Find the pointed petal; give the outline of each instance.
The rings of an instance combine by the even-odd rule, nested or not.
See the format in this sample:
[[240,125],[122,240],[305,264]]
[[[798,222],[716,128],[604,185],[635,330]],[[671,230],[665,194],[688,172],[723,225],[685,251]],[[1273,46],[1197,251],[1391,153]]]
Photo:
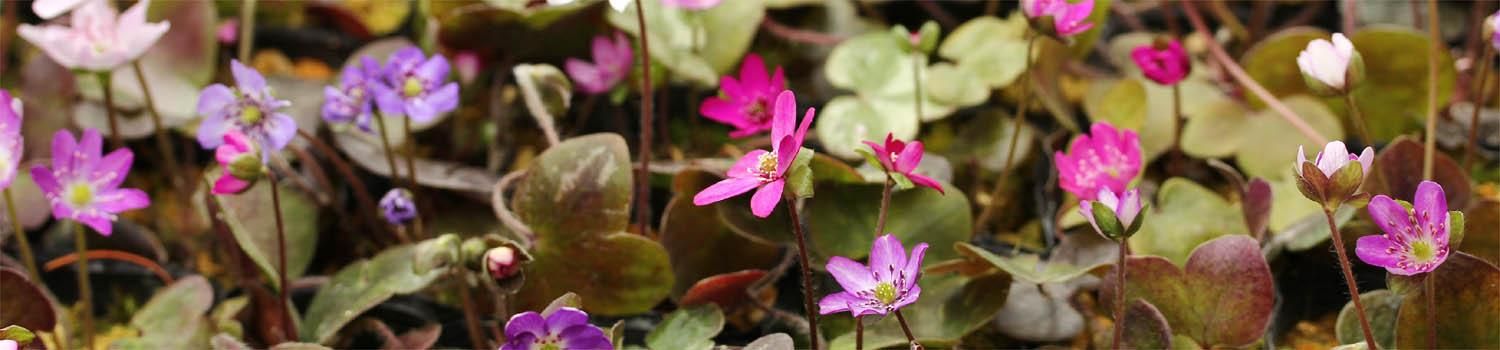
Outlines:
[[33,12],[43,20],[51,19],[59,16],[77,7],[85,1],[83,0],[39,0],[32,3]]
[[902,270],[903,276],[906,280],[905,285],[909,291],[918,288],[917,283],[921,275],[921,269],[925,256],[925,252],[929,249],[929,244],[925,243],[919,243],[913,247],[910,257],[906,259],[905,265]]
[[779,142],[783,137],[790,136],[794,133],[796,103],[795,96],[789,89],[780,93],[775,102],[773,111],[772,130],[771,134],[773,142]]
[[781,199],[785,182],[779,179],[763,185],[756,191],[751,200],[752,213],[756,216],[762,218],[768,217],[774,210]]
[[906,253],[902,244],[893,234],[883,234],[874,241],[869,256],[869,268],[874,275],[876,281],[894,282],[900,272],[904,271],[907,260]]
[[523,334],[531,334],[535,336],[547,336],[546,321],[539,313],[533,311],[529,311],[513,315],[505,325],[505,334],[507,338],[516,338]]
[[922,143],[918,141],[914,141],[906,145],[897,158],[897,162],[895,166],[898,171],[902,173],[909,173],[915,170],[923,157],[924,147]]
[[128,147],[116,150],[101,158],[93,170],[90,176],[96,181],[102,180],[102,188],[113,188],[118,187],[129,173],[133,160],[133,153]]
[[776,176],[779,178],[783,176],[788,172],[791,165],[800,151],[800,145],[795,144],[795,140],[791,137],[786,137],[781,139],[775,150],[777,153],[777,161]]
[[693,201],[695,205],[700,206],[711,204],[728,198],[737,196],[756,188],[760,184],[759,180],[752,178],[729,178],[716,183],[701,191],[695,195]]
[[826,315],[834,313],[850,311],[852,305],[865,301],[849,292],[837,292],[823,297],[819,302],[819,315]]
[[231,72],[237,84],[241,90],[252,92],[261,92],[266,90],[266,83],[263,76],[257,71],[243,64],[237,60],[231,60]]
[[1404,207],[1386,195],[1376,195],[1367,205],[1367,209],[1373,221],[1388,235],[1395,237],[1400,240],[1406,240],[1415,235],[1415,230],[1410,215]]
[[41,165],[35,165],[30,170],[33,180],[42,191],[49,197],[57,195],[61,192],[62,187],[52,171]]
[[931,188],[937,191],[941,194],[946,194],[941,184],[935,180],[925,176],[915,173],[911,173],[903,175],[915,184],[921,186]]
[[846,292],[852,293],[874,289],[877,283],[869,269],[865,266],[847,258],[840,256],[834,256],[825,264],[826,269],[834,278]]
[[546,316],[546,326],[549,331],[557,332],[574,326],[583,325],[588,325],[588,315],[579,309],[570,307],[563,307],[556,310],[551,314]]
[[760,56],[752,53],[746,56],[741,66],[739,77],[742,83],[746,86],[753,89],[761,89],[770,83],[768,74],[764,64]]
[[144,208],[149,206],[151,201],[148,195],[143,191],[136,189],[118,189],[107,191],[97,194],[94,207],[100,211],[112,214],[116,214],[131,210]]
[[51,146],[52,164],[51,172],[60,175],[66,176],[74,172],[73,161],[74,157],[72,155],[78,146],[73,135],[68,130],[60,130],[54,133]]
[[709,119],[717,122],[737,127],[740,127],[748,123],[743,114],[741,114],[742,106],[717,97],[712,97],[705,100],[700,106],[700,113]]
[[250,183],[225,173],[216,180],[211,190],[214,195],[237,194],[242,192],[249,187]]
[[1447,238],[1449,213],[1444,191],[1441,185],[1432,181],[1422,181],[1419,185],[1413,200],[1413,215],[1417,224],[1423,233],[1435,237],[1441,237],[1440,242],[1446,242]]
[[1377,234],[1360,237],[1357,241],[1356,246],[1356,255],[1359,259],[1367,264],[1386,268],[1393,273],[1399,271],[1394,267],[1398,266],[1401,254],[1404,254],[1403,248],[1398,244],[1390,240],[1384,235]]

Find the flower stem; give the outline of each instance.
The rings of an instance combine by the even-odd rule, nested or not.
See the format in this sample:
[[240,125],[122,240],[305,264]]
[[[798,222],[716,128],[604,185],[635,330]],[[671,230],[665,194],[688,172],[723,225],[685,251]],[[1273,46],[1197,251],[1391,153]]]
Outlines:
[[1170,149],[1180,149],[1179,145],[1181,137],[1181,131],[1183,120],[1181,112],[1181,82],[1172,85],[1172,115]]
[[171,146],[166,130],[163,125],[161,116],[156,106],[143,70],[140,60],[136,60],[132,64],[143,94],[146,107],[151,115],[157,146],[163,153],[164,163],[169,178],[176,188],[184,188],[185,184],[179,182],[181,179],[175,151]]
[[863,350],[863,336],[864,332],[863,321],[863,316],[855,316],[856,326],[856,337],[855,350]]
[[[376,201],[370,197],[368,189],[360,178],[356,176],[351,166],[330,146],[312,133],[299,128],[298,136],[304,139],[333,164],[336,171],[348,181],[361,212],[366,213],[378,213],[378,206]],[[371,215],[359,215],[368,221],[371,228],[381,227],[382,221]],[[398,240],[402,244],[411,242],[404,234],[396,234]]]
[[1428,75],[1427,94],[1427,110],[1425,130],[1425,139],[1423,163],[1423,180],[1433,180],[1433,171],[1435,160],[1436,121],[1438,110],[1438,90],[1439,52],[1446,47],[1441,39],[1439,31],[1439,16],[1436,0],[1429,0],[1426,7],[1427,17],[1427,24],[1431,46],[1427,53],[1427,71]]
[[416,3],[418,19],[416,31],[417,41],[424,53],[430,54],[434,52],[435,44],[435,38],[431,35],[432,29],[431,5],[430,0],[417,0]]
[[280,304],[277,308],[281,310],[283,333],[289,339],[298,339],[297,331],[289,309],[291,304],[289,294],[290,287],[288,280],[285,237],[281,202],[280,200],[278,180],[276,174],[268,174],[268,178],[272,197],[274,218],[276,226],[278,269],[279,288],[278,288]]
[[878,237],[884,233],[890,205],[894,182],[894,181],[888,170],[885,173],[886,177],[876,227],[874,235]]
[[922,347],[910,329],[908,323],[899,309],[892,310],[893,311],[905,335],[913,349],[921,349]]
[[475,311],[476,306],[472,294],[467,283],[467,279],[460,276],[455,276],[458,284],[465,322],[466,332],[471,343],[471,349],[478,349],[493,348],[485,340],[479,326],[480,322],[477,314]]
[[389,138],[384,116],[376,116],[375,118],[386,160],[393,183],[401,180],[395,160],[394,151],[390,144]]
[[409,152],[406,156],[406,169],[408,173],[408,179],[409,189],[413,206],[417,208],[416,213],[413,218],[412,225],[413,237],[420,239],[424,239],[422,212],[418,199],[419,185],[417,172],[415,168],[416,149],[415,137],[411,125],[411,118],[402,118],[403,122],[404,135],[408,141],[405,144]]
[[1021,128],[1023,127],[1028,104],[1027,97],[1029,84],[1031,59],[1037,36],[1033,35],[1028,39],[1024,66],[1016,83],[1020,84],[1020,94],[1017,103],[1017,111],[1014,116],[1008,149],[1004,166],[1000,170],[1000,177],[989,194],[990,202],[981,211],[977,217],[974,227],[976,233],[988,229],[988,223],[998,208],[1000,199],[1003,194],[1003,187],[1012,172],[1010,168],[1013,164]]
[[112,148],[123,148],[124,144],[119,133],[118,120],[115,112],[113,100],[113,93],[111,88],[112,72],[105,71],[97,73],[96,77],[100,85],[104,100],[104,107],[107,117],[109,129],[109,137]]
[[1341,235],[1336,225],[1332,210],[1326,209],[1324,211],[1326,220],[1331,232],[1335,249],[1338,256],[1342,273],[1359,318],[1361,328],[1369,349],[1375,350],[1379,349],[1372,332],[1363,306],[1345,250]]
[[784,196],[787,206],[791,227],[796,240],[801,268],[805,311],[809,324],[809,343],[812,350],[817,350],[819,341],[817,319],[818,312],[813,297],[814,293],[812,275],[806,241],[806,235],[803,230],[795,198],[789,194]]
[[1116,266],[1118,285],[1115,292],[1114,319],[1113,332],[1112,349],[1121,349],[1121,345],[1124,331],[1125,299],[1126,273],[1126,261],[1129,253],[1128,248],[1128,238],[1121,238],[1118,249],[1118,261]]
[[83,325],[80,330],[83,334],[87,348],[94,349],[94,323],[92,301],[92,291],[89,278],[86,237],[86,230],[83,223],[74,221],[75,249],[78,255],[75,267],[79,288],[79,300],[82,310]]
[[1352,124],[1354,124],[1362,142],[1367,146],[1373,147],[1376,141],[1369,133],[1364,120],[1363,115],[1356,102],[1352,92],[1342,94],[1344,101],[1349,110],[1349,117]]
[[924,97],[922,87],[921,71],[923,67],[923,60],[924,56],[919,50],[912,55],[914,97],[914,101],[916,116],[918,121],[923,120],[923,103]]
[[[644,16],[643,0],[635,0],[637,22],[639,27],[639,33],[638,37],[641,47],[642,87],[640,107],[639,132],[639,167],[636,174],[636,219],[639,234],[647,235],[650,227],[651,214],[650,187],[650,173],[649,168],[652,152],[653,115],[652,104],[653,97],[651,73],[651,63],[647,28]],[[805,257],[803,261],[805,266]],[[814,326],[814,335],[816,331]]]
[[1428,349],[1438,349],[1437,344],[1437,324],[1435,300],[1436,286],[1435,280],[1436,278],[1436,270],[1426,274],[1424,281],[1426,290],[1424,297],[1426,305],[1426,316],[1428,325],[1427,334],[1427,339]]
[[20,221],[19,221],[15,204],[10,188],[6,188],[3,192],[6,203],[6,209],[9,221],[13,225],[14,233],[18,240],[18,249],[28,273],[28,277],[35,283],[42,284],[39,274],[29,240]]
[[255,22],[256,0],[243,0],[240,9],[240,35],[237,56],[241,62],[248,64],[254,39]]
[[1488,71],[1495,53],[1490,45],[1481,45],[1483,51],[1482,60],[1477,63],[1479,66],[1476,76],[1472,79],[1476,81],[1476,85],[1470,94],[1474,96],[1472,103],[1473,107],[1470,118],[1469,129],[1469,142],[1466,148],[1463,163],[1463,169],[1467,170],[1471,169],[1474,156],[1479,146],[1478,140],[1479,120],[1480,113],[1483,106],[1488,95],[1486,91],[1487,84],[1486,83],[1489,76]]

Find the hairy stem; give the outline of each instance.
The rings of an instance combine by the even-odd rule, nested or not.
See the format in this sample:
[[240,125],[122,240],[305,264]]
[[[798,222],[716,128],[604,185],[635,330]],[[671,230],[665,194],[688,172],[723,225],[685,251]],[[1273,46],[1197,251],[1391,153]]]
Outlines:
[[289,309],[291,305],[287,270],[286,245],[282,209],[279,192],[278,177],[273,173],[268,176],[272,199],[274,218],[276,226],[278,270],[279,288],[278,288],[281,312],[283,333],[289,339],[298,339],[297,331]]
[[111,88],[112,76],[112,72],[104,71],[96,74],[104,100],[104,108],[107,116],[109,131],[109,140],[113,148],[124,148],[124,143],[119,133],[118,118],[114,106],[114,99],[113,92]]
[[82,311],[83,325],[80,330],[84,337],[87,348],[94,349],[94,322],[92,298],[92,291],[89,278],[86,230],[82,222],[73,222],[74,228],[75,250],[78,255],[75,267],[79,289],[79,301]]
[[1431,46],[1427,53],[1427,71],[1428,75],[1427,94],[1427,110],[1425,132],[1423,166],[1423,179],[1432,180],[1435,152],[1436,128],[1436,122],[1438,110],[1438,88],[1439,52],[1445,47],[1439,33],[1439,14],[1436,0],[1429,0],[1426,7],[1427,17],[1427,24]]
[[413,206],[417,208],[416,213],[413,218],[412,225],[413,236],[417,239],[424,239],[424,235],[422,214],[425,212],[420,209],[419,201],[417,200],[420,186],[418,180],[418,176],[415,167],[416,148],[415,137],[412,131],[411,122],[411,117],[403,118],[403,125],[404,133],[408,142],[404,143],[409,153],[406,156],[406,169],[408,173],[408,178],[409,190],[411,194]]
[[1424,296],[1426,307],[1426,320],[1428,324],[1427,335],[1427,349],[1438,349],[1437,344],[1437,320],[1436,316],[1435,295],[1436,291],[1435,276],[1436,270],[1426,274],[1424,281],[1426,290]]
[[785,196],[792,230],[797,242],[799,261],[801,268],[805,311],[809,324],[809,343],[812,349],[815,350],[819,348],[819,342],[817,320],[818,311],[814,299],[814,294],[812,274],[806,241],[806,235],[802,227],[795,198],[789,194]]
[[635,0],[637,23],[639,27],[639,40],[641,48],[642,80],[642,96],[640,104],[639,135],[639,167],[636,173],[636,219],[639,234],[647,235],[650,228],[651,213],[650,188],[650,173],[649,168],[652,152],[653,115],[652,104],[653,96],[651,76],[651,63],[646,22],[644,18],[644,8],[642,0]]
[[1115,293],[1114,317],[1112,349],[1121,349],[1121,345],[1124,331],[1125,299],[1126,273],[1126,262],[1128,255],[1128,238],[1121,238],[1118,249],[1118,259],[1116,267],[1118,284]]
[[855,350],[863,350],[863,336],[864,332],[863,321],[863,316],[855,316],[856,328],[856,337]]
[[18,249],[24,264],[27,270],[28,276],[34,283],[42,284],[39,272],[37,268],[34,255],[31,249],[31,245],[22,225],[18,218],[16,207],[16,203],[13,198],[10,188],[6,188],[3,192],[6,203],[6,209],[9,221],[13,226],[14,234],[18,240]]
[[[333,164],[335,169],[349,184],[361,212],[366,214],[357,216],[364,217],[372,229],[382,227],[383,222],[377,219],[373,215],[378,212],[378,204],[369,194],[368,189],[363,182],[355,173],[350,165],[333,148],[313,134],[299,128],[298,135],[310,144]],[[398,234],[397,238],[402,244],[411,242],[404,234]]]
[[1479,120],[1481,110],[1488,95],[1486,91],[1489,68],[1495,52],[1490,45],[1481,45],[1483,51],[1482,60],[1477,63],[1479,67],[1477,73],[1472,79],[1476,81],[1475,87],[1471,91],[1473,109],[1471,113],[1469,126],[1468,145],[1465,149],[1465,153],[1463,161],[1463,169],[1467,170],[1471,169],[1472,163],[1479,146],[1478,140]]
[[874,235],[878,237],[884,233],[889,210],[894,183],[894,181],[888,170],[885,172],[886,178],[882,195],[881,205],[879,211],[876,227]]
[[1328,209],[1324,210],[1326,220],[1331,232],[1333,242],[1339,261],[1342,273],[1359,318],[1361,329],[1369,349],[1375,350],[1379,349],[1372,332],[1354,278],[1340,233],[1334,220],[1333,211]]
[[1170,149],[1180,149],[1179,145],[1181,137],[1181,128],[1183,121],[1181,110],[1181,82],[1172,85],[1172,99],[1173,97],[1172,108],[1171,139],[1169,145]]
[[908,323],[899,309],[893,310],[903,331],[910,344],[913,349],[920,349],[922,347],[910,329]]
[[1017,110],[1013,118],[1012,130],[1004,165],[1001,169],[999,179],[989,193],[990,203],[984,206],[976,219],[974,227],[976,233],[987,230],[991,218],[999,207],[1000,199],[1003,194],[1003,187],[1011,173],[1012,167],[1021,129],[1024,124],[1025,116],[1028,104],[1027,97],[1029,84],[1031,59],[1037,36],[1033,35],[1028,40],[1025,61],[1021,74],[1016,83],[1020,84],[1020,94],[1017,103]]
[[140,60],[136,60],[132,64],[143,94],[145,104],[151,116],[157,145],[164,159],[168,178],[175,187],[184,188],[185,184],[179,182],[181,179],[175,151],[169,142],[167,131],[163,126],[162,119],[153,97],[144,73]]
[[1361,140],[1365,145],[1373,147],[1376,141],[1375,139],[1371,137],[1366,126],[1362,113],[1358,106],[1352,92],[1343,94],[1344,101],[1349,110],[1349,117],[1352,124],[1354,124]]
[[240,35],[237,54],[238,60],[245,64],[249,64],[250,55],[254,39],[255,22],[256,0],[243,0],[240,10]]

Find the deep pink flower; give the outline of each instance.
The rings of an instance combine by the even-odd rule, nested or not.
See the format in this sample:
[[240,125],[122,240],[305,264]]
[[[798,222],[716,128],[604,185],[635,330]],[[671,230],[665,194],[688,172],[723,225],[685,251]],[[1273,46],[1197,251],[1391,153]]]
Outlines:
[[[1096,232],[1109,238],[1128,237],[1134,233],[1132,227],[1136,222],[1144,206],[1138,189],[1131,189],[1120,194],[1111,191],[1106,188],[1101,187],[1095,197],[1098,203],[1109,209],[1110,213],[1095,213],[1093,205],[1094,201],[1084,200],[1080,202],[1079,211],[1089,222]],[[1103,219],[1107,220],[1104,215],[1112,216],[1120,224],[1116,227],[1111,225],[1100,226],[1099,221]]]
[[216,148],[215,157],[222,171],[220,178],[215,182],[211,192],[216,195],[244,193],[263,171],[263,159],[255,146],[248,136],[236,130],[231,130],[223,135],[223,143]]
[[918,282],[921,276],[921,265],[928,247],[928,243],[919,243],[913,248],[909,258],[900,240],[889,233],[877,238],[872,246],[867,266],[841,256],[834,256],[827,262],[826,269],[844,290],[825,296],[819,301],[819,313],[824,315],[841,312],[849,312],[855,317],[870,315],[883,315],[911,304],[918,300],[921,292]]
[[796,102],[794,94],[790,90],[781,92],[776,101],[773,125],[771,127],[772,151],[756,150],[747,153],[728,170],[726,179],[714,184],[695,195],[693,204],[701,206],[713,203],[757,189],[751,200],[752,214],[762,218],[769,216],[781,199],[785,184],[785,177],[793,161],[801,150],[803,141],[815,115],[815,108],[808,108],[799,126],[793,129],[796,122]]
[[730,125],[738,129],[730,133],[731,137],[739,138],[753,135],[771,128],[772,120],[772,113],[769,109],[772,105],[775,96],[785,90],[784,73],[782,67],[777,67],[773,75],[768,75],[762,60],[757,54],[749,54],[742,64],[738,79],[726,75],[720,79],[721,96],[712,97],[704,101],[700,108],[700,113],[706,117],[717,122]]
[[1186,77],[1190,71],[1191,67],[1189,59],[1185,50],[1177,40],[1167,39],[1163,40],[1159,39],[1157,43],[1141,45],[1132,50],[1131,57],[1134,62],[1142,71],[1147,78],[1161,85],[1174,85]]
[[1444,262],[1450,250],[1449,239],[1449,213],[1444,191],[1441,185],[1431,181],[1424,181],[1419,184],[1410,210],[1387,195],[1377,195],[1368,203],[1368,211],[1372,219],[1385,234],[1364,236],[1357,240],[1356,255],[1367,264],[1384,267],[1390,273],[1400,275],[1413,275],[1432,271]]
[[1080,135],[1072,141],[1067,154],[1056,152],[1054,158],[1059,175],[1059,186],[1083,200],[1094,200],[1101,187],[1115,193],[1122,193],[1131,180],[1138,175],[1141,168],[1141,147],[1136,132],[1129,130],[1118,130],[1106,122],[1098,122],[1091,125],[1091,135]]
[[19,162],[24,155],[22,137],[20,130],[23,110],[21,101],[12,97],[7,91],[0,89],[0,190],[8,188],[18,172]]
[[924,146],[919,140],[908,143],[895,139],[892,133],[888,133],[883,145],[870,141],[862,141],[874,150],[874,155],[884,170],[902,175],[917,185],[928,187],[943,193],[945,193],[940,183],[928,177],[915,173],[916,168],[920,163],[924,153]]
[[1028,18],[1037,19],[1045,17],[1052,17],[1055,33],[1062,37],[1070,37],[1088,30],[1092,28],[1093,23],[1087,21],[1093,10],[1095,0],[1081,0],[1069,5],[1067,0],[1022,0],[1021,5],[1023,12]]
[[718,5],[723,0],[662,0],[662,3],[667,6],[687,9],[692,10],[703,10],[712,8]]
[[592,41],[592,63],[574,58],[567,59],[565,63],[565,69],[572,80],[577,83],[580,89],[587,93],[594,94],[606,93],[628,77],[633,66],[633,50],[629,40],[622,32],[615,32],[612,40],[605,36],[595,36]]
[[146,10],[149,6],[149,0],[140,1],[120,15],[106,0],[88,0],[71,13],[71,26],[50,25],[34,26],[24,23],[16,30],[19,35],[38,47],[59,64],[67,68],[97,72],[111,70],[139,57],[167,32],[170,26],[167,22],[150,23],[146,22]]
[[127,148],[118,149],[101,157],[102,139],[97,130],[84,129],[81,140],[76,141],[73,135],[65,130],[58,131],[52,140],[52,164],[50,169],[42,165],[36,165],[31,170],[31,174],[51,205],[54,218],[79,221],[108,237],[112,232],[112,223],[120,212],[148,207],[151,199],[140,189],[118,188],[129,172],[134,154]]

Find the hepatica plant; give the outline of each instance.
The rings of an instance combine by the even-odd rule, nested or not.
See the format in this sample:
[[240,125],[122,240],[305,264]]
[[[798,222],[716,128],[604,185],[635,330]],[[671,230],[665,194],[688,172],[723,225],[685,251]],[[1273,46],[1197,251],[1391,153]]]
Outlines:
[[[574,0],[518,1],[182,1],[40,0],[0,4],[20,40],[0,40],[0,260],[0,348],[130,349],[307,348],[598,350],[602,349],[1181,348],[1500,349],[1500,235],[1500,139],[1495,138],[1500,22],[1491,4],[1417,0],[1380,16],[1347,16],[1332,2],[1092,1],[1088,0],[950,1]],[[1421,18],[1417,26],[1376,25],[1383,18]]]

